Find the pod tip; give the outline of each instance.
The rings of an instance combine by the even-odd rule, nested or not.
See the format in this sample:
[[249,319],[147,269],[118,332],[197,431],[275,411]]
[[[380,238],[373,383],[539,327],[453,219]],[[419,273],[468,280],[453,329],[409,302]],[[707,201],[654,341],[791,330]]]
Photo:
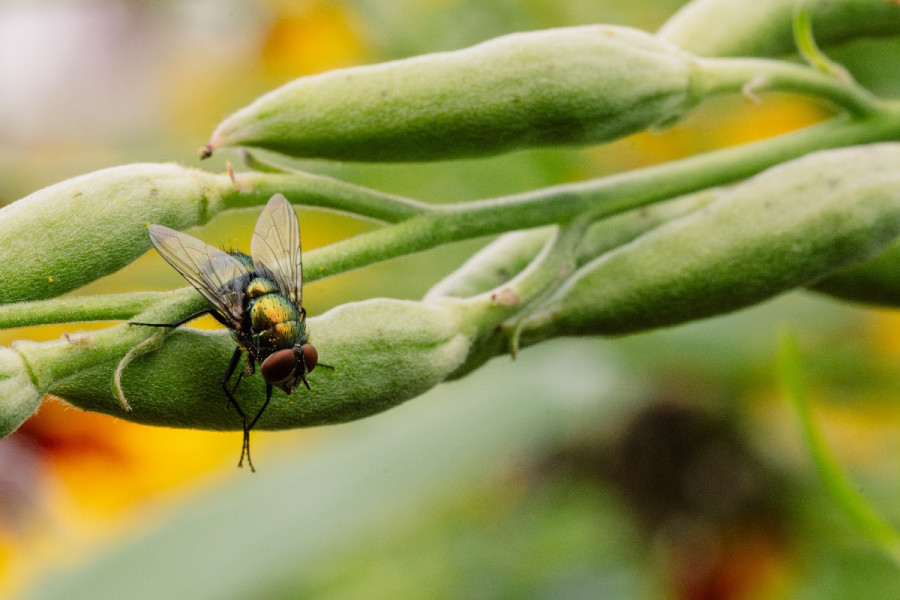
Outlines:
[[200,158],[205,159],[209,158],[212,154],[214,148],[211,142],[200,149]]

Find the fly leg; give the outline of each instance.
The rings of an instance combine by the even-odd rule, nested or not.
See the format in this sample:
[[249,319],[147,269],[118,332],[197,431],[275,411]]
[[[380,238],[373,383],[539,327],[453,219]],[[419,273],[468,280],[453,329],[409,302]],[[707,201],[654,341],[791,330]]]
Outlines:
[[[249,465],[250,463],[251,470],[255,472],[250,459],[249,437],[249,433],[263,413],[267,407],[271,399],[273,387],[270,383],[266,382],[266,399],[248,426],[245,427],[244,434],[244,451],[246,454]],[[242,460],[243,458],[243,452],[242,454]]]
[[[237,380],[231,388],[231,394],[233,395],[241,382],[245,372],[242,368],[238,373]],[[225,409],[228,410],[229,404],[232,402],[227,400]]]
[[[234,406],[242,421],[243,436],[242,451],[240,460],[238,466],[242,468],[245,455],[251,471],[255,472],[249,453],[249,432],[252,425],[248,426],[246,414],[240,407],[233,395],[233,391],[238,387],[236,383],[233,389],[229,389],[228,383],[237,368],[243,352],[240,347],[236,347],[225,373],[222,378],[221,385],[223,391],[228,399],[228,403]],[[237,383],[241,382],[239,378]]]
[[267,407],[271,399],[273,387],[270,383],[266,382],[266,399],[265,401],[253,419],[250,423],[248,430],[253,428],[258,420],[261,416]]
[[233,375],[242,356],[243,351],[240,347],[236,347],[220,383],[221,386],[227,397],[226,411],[229,404],[234,406],[238,413],[246,424],[246,418],[244,413],[234,398],[233,395],[241,379],[240,374],[234,386],[229,391],[228,383]]
[[[336,367],[332,365],[322,363],[318,363],[316,368],[323,368],[328,369],[332,371],[336,371]],[[311,387],[305,375],[301,379],[303,383],[308,390],[311,390]]]
[[230,327],[229,323],[219,312],[212,308],[208,308],[190,315],[173,323],[154,323],[132,322],[128,322],[128,325],[149,326],[153,327],[176,328],[198,318],[208,314],[227,327]]
[[[227,398],[226,411],[229,404],[235,408],[242,421],[243,437],[242,453],[238,466],[242,467],[244,457],[246,455],[251,471],[255,472],[249,453],[249,432],[252,425],[248,426],[246,414],[239,406],[233,395],[243,376],[242,370],[233,388],[229,389],[228,383],[234,373],[241,358],[243,352],[239,346],[234,352],[220,383],[221,387]],[[190,315],[173,323],[156,323],[128,322],[129,325],[160,327],[174,329],[204,315],[210,315],[223,325],[230,328],[232,326],[226,318],[215,309],[209,308]]]

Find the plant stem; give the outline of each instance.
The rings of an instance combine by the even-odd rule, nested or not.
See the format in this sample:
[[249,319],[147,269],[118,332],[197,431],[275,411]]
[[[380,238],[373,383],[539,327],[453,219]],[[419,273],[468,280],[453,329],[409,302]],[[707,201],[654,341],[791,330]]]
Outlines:
[[852,78],[849,72],[842,66],[830,60],[819,47],[814,36],[812,26],[812,18],[809,6],[802,0],[794,2],[792,30],[795,43],[800,54],[811,67],[836,79],[845,82],[852,82]]
[[225,209],[259,205],[259,198],[267,199],[278,192],[285,195],[293,202],[309,206],[320,207],[389,223],[396,223],[427,212],[431,209],[429,204],[355,185],[325,176],[302,172],[294,172],[285,174],[250,172],[237,174],[235,178],[236,192],[223,198]]
[[698,190],[735,181],[752,175],[766,168],[817,150],[900,138],[900,105],[892,106],[864,118],[852,119],[841,117],[785,135],[587,182],[556,186],[526,193],[453,205],[436,206],[403,222],[371,232],[310,252],[305,259],[308,269],[307,280],[311,281],[399,256],[429,249],[446,243],[514,230],[564,222],[589,209],[596,210],[596,218],[610,216],[631,209]]
[[[642,206],[751,176],[766,168],[817,150],[874,142],[900,139],[900,102],[884,103],[877,111],[863,118],[839,117],[786,135],[585,182],[561,185],[525,193],[451,205],[432,205],[311,174],[246,173],[236,176],[234,192],[222,197],[227,208],[253,205],[272,193],[283,192],[296,203],[337,210],[393,224],[304,254],[306,283],[392,258],[433,248],[442,244],[510,231],[564,223],[589,210],[593,219],[600,219]],[[164,297],[161,293],[142,293],[59,299],[0,307],[0,328],[46,323],[127,319]]]
[[742,89],[747,94],[767,90],[799,93],[828,101],[858,117],[862,117],[878,112],[880,102],[866,90],[849,79],[840,78],[813,68],[775,60],[748,58],[703,58],[697,60],[700,67],[701,88],[700,92],[703,96]]
[[823,436],[813,418],[803,377],[799,354],[794,337],[788,333],[784,333],[781,340],[780,357],[780,374],[782,383],[792,402],[799,418],[804,441],[824,486],[834,502],[857,527],[883,550],[896,563],[900,567],[900,534],[872,506],[849,479],[827,446]]
[[0,306],[0,329],[29,326],[37,324],[43,324],[128,319],[156,303],[172,296],[171,292],[132,292],[125,293],[72,297],[65,297],[39,301],[14,303]]

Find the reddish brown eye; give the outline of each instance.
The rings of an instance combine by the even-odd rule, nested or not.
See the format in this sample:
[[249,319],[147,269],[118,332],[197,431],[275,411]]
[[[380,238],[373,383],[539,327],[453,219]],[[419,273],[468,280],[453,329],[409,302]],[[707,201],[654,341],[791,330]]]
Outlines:
[[316,348],[307,342],[302,348],[303,357],[307,372],[311,372],[316,366],[318,362],[318,354]]
[[275,352],[264,360],[261,367],[261,372],[266,381],[273,383],[279,383],[284,381],[291,376],[296,365],[296,357],[292,349],[283,349]]

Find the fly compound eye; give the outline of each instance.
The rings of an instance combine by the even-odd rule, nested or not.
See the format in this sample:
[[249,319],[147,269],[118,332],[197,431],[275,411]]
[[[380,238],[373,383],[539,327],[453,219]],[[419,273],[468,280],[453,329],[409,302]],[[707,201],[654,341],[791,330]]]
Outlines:
[[307,372],[311,372],[316,366],[318,362],[318,355],[317,351],[313,345],[308,343],[303,345],[302,350],[304,363],[306,367]]
[[271,383],[276,384],[284,381],[292,375],[297,362],[296,357],[292,349],[283,349],[275,352],[266,358],[261,365],[261,372],[265,380]]

